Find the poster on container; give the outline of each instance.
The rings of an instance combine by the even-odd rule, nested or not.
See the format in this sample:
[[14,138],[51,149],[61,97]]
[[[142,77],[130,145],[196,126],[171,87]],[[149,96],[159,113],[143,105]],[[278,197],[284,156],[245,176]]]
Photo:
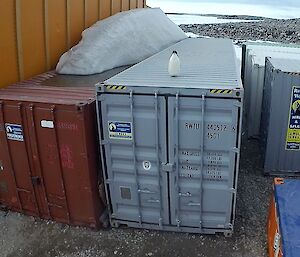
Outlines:
[[289,121],[287,133],[286,148],[286,150],[300,150],[300,87],[293,87],[292,92],[290,108]]

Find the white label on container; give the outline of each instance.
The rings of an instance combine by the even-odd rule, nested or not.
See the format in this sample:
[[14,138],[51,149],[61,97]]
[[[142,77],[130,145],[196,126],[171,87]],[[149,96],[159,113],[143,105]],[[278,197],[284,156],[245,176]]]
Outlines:
[[41,127],[46,128],[52,128],[50,129],[54,128],[54,122],[50,120],[41,120]]
[[151,168],[151,162],[149,161],[143,161],[143,168],[146,170],[150,170]]

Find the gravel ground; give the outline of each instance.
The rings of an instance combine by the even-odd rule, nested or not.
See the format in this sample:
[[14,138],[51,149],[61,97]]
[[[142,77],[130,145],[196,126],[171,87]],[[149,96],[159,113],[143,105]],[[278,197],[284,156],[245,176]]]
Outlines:
[[[185,32],[191,32],[198,35],[202,36],[217,37],[224,37],[229,38],[240,41],[251,40],[262,40],[275,42],[290,43],[300,43],[300,19],[279,20],[275,19],[264,19],[266,20],[255,22],[243,22],[235,23],[213,24],[199,24],[179,25]],[[245,19],[244,15],[240,17],[235,16],[235,18]],[[226,16],[222,18],[227,18]]]
[[178,256],[191,257],[201,256],[210,257],[226,256],[237,257],[262,257],[267,256],[266,237],[266,223],[268,204],[270,196],[272,179],[262,175],[262,163],[258,142],[245,140],[242,149],[242,156],[238,191],[237,214],[234,235],[230,238],[226,238],[222,235],[198,235],[183,233],[177,233],[161,232],[126,228],[105,230],[97,232],[82,228],[68,226],[24,216],[20,214],[8,212],[0,212],[0,257],[22,257],[26,256],[41,257],[56,257],[133,256],[153,256],[174,257]]

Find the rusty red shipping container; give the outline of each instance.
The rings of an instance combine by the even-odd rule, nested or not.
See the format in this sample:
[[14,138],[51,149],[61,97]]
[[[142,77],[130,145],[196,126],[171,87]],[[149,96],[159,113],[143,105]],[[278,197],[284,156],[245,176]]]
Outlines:
[[53,73],[47,73],[25,82],[0,90],[0,205],[9,209],[45,219],[50,219],[67,224],[87,226],[93,228],[100,228],[102,220],[106,218],[104,201],[100,196],[102,181],[98,148],[95,98],[94,87],[87,88],[92,84],[71,87],[47,86],[47,82],[58,77]]

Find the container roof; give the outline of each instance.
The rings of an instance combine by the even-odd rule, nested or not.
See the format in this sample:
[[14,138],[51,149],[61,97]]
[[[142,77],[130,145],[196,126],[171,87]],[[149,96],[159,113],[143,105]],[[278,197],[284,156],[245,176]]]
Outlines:
[[250,42],[245,44],[248,51],[248,54],[252,56],[254,63],[261,66],[265,66],[265,58],[268,57],[276,58],[291,59],[300,59],[300,45],[294,44],[284,44],[280,43],[264,42]]
[[290,59],[289,59],[270,58],[268,58],[268,59],[274,68],[274,69],[279,70],[283,72],[296,73],[300,73],[300,60]]
[[[109,85],[121,85],[139,87],[139,86],[148,87],[167,87],[190,88],[220,89],[225,88],[225,89],[242,88],[242,86],[239,75],[236,56],[232,41],[228,39],[214,39],[190,38],[182,41],[145,60],[121,73],[105,81],[104,84]],[[171,77],[168,72],[168,65],[171,54],[175,49],[178,53],[181,64],[181,71],[179,77]]]

